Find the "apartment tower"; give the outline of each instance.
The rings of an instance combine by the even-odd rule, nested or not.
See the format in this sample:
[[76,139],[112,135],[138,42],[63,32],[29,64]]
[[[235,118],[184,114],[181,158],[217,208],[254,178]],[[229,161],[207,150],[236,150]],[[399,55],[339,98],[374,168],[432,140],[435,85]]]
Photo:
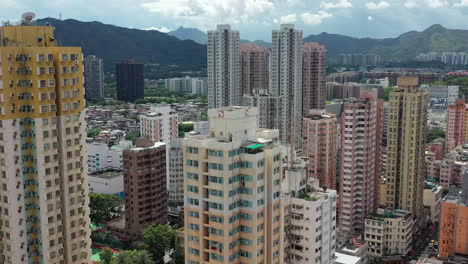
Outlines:
[[303,106],[302,115],[306,116],[309,114],[309,110],[314,109],[325,109],[326,89],[326,68],[327,52],[326,48],[318,43],[312,42],[305,43],[302,50],[303,60],[302,64],[303,66],[303,78],[302,82],[303,88],[302,94]]
[[303,140],[302,153],[307,162],[307,178],[314,178],[319,180],[320,186],[335,190],[336,188],[337,151],[338,144],[337,140],[338,136],[338,125],[337,118],[333,114],[324,112],[326,110],[312,110],[307,117],[304,117],[302,123],[303,124],[302,131]]
[[424,159],[426,140],[427,112],[427,103],[428,95],[427,91],[421,91],[418,87],[418,78],[412,77],[399,77],[397,82],[398,89],[390,93],[389,99],[387,145],[386,185],[381,194],[386,202],[385,206],[389,208],[406,210],[419,217],[423,212],[423,198],[425,163]]
[[129,102],[133,102],[137,99],[144,98],[144,84],[143,67],[143,63],[137,62],[133,60],[125,60],[116,64],[117,95],[117,99],[122,101]]
[[227,106],[240,105],[241,101],[241,86],[240,49],[240,36],[238,31],[232,30],[230,25],[218,25],[216,30],[212,30],[208,31],[208,42],[207,46],[208,60],[208,109]]
[[225,107],[208,110],[210,129],[209,136],[189,136],[184,142],[184,179],[185,203],[184,211],[185,219],[185,263],[283,263],[283,209],[281,199],[282,146],[278,142],[279,130],[257,129],[257,108],[241,107]]
[[84,60],[84,67],[85,89],[85,96],[87,100],[100,100],[104,98],[104,77],[103,60],[93,55],[87,55]]
[[157,105],[150,108],[150,112],[145,114],[140,115],[140,136],[149,138],[153,142],[163,142],[170,145],[171,140],[178,138],[178,116],[176,111],[172,110],[170,104],[162,103]]
[[465,142],[465,124],[464,126],[465,118],[465,100],[456,100],[454,105],[449,105],[447,111],[446,133],[447,147],[447,151],[451,151],[457,146]]
[[242,88],[241,95],[251,95],[253,92],[253,90],[262,90],[269,91],[269,52],[267,48],[257,45],[253,43],[245,43],[240,46],[240,51],[241,57],[240,61],[241,65],[241,90]]
[[340,230],[351,235],[364,233],[365,217],[371,213],[375,213],[379,205],[379,189],[381,174],[381,149],[382,131],[383,103],[377,99],[377,96],[373,92],[368,92],[361,95],[361,99],[351,99],[345,102],[342,115],[341,128],[340,186],[339,191],[340,200],[339,205],[340,210],[339,225]]
[[138,138],[136,141],[136,147],[124,150],[124,179],[125,205],[125,230],[129,235],[129,237],[138,237],[143,229],[152,224],[163,224],[167,223],[167,201],[166,178],[166,144],[161,142],[154,143],[150,140],[146,138]]
[[[280,30],[273,30],[272,35],[271,70],[271,94],[275,96],[282,96],[282,113],[280,117],[280,124],[279,129],[281,142],[285,143],[290,142],[292,138],[299,149],[302,141],[301,139],[302,105],[303,101],[302,96],[302,83],[303,79],[302,60],[303,31],[294,29],[294,24],[284,24],[280,26]],[[294,136],[290,136],[292,132]]]
[[28,263],[32,264],[49,263],[90,263],[91,251],[87,166],[85,159],[85,125],[83,69],[83,55],[80,47],[63,47],[55,46],[53,27],[47,26],[35,26],[30,18],[17,26],[5,25],[0,28],[0,181],[0,193],[0,233],[2,237],[0,241],[0,263]]
[[452,188],[448,194],[443,199],[441,205],[439,242],[440,240],[439,249],[439,257],[447,258],[455,254],[468,255],[468,179],[468,174],[465,174],[462,189]]

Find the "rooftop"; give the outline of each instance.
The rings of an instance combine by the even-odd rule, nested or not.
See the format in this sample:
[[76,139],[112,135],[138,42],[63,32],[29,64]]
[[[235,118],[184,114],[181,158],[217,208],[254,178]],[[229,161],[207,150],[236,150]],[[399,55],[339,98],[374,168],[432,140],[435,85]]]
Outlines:
[[92,177],[106,179],[111,179],[119,177],[122,177],[123,173],[122,170],[115,168],[104,168],[104,169],[99,171],[93,172],[90,173],[89,176]]
[[335,254],[336,258],[335,263],[340,264],[355,264],[360,263],[361,259],[358,257],[345,254],[337,252],[335,252]]

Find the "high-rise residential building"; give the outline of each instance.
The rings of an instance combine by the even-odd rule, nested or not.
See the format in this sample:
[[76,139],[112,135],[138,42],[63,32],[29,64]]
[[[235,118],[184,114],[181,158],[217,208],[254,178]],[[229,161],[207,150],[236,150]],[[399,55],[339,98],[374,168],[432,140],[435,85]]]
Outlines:
[[187,76],[180,78],[175,78],[165,79],[164,82],[165,88],[177,93],[190,94],[202,95],[207,93],[207,79],[202,77],[192,77]]
[[303,125],[302,132],[303,138],[302,153],[307,161],[307,177],[318,179],[321,186],[336,190],[337,148],[338,144],[337,140],[338,136],[338,127],[337,119],[333,114],[327,113],[323,110],[316,110],[311,112],[308,116],[303,119]]
[[94,55],[87,55],[84,60],[84,68],[85,90],[85,96],[87,100],[99,100],[104,98],[104,76],[103,59],[98,58]]
[[28,263],[32,264],[49,263],[88,263],[91,256],[91,249],[87,168],[85,161],[85,107],[83,73],[83,57],[81,48],[56,46],[54,40],[53,26],[35,26],[29,19],[16,26],[7,25],[0,27],[0,183],[0,194],[2,198],[0,202],[0,249],[0,263]]
[[152,143],[148,138],[138,138],[136,142],[136,147],[128,149],[124,151],[124,180],[125,202],[125,231],[129,237],[139,236],[142,230],[151,224],[163,224],[167,223],[167,201],[166,178],[166,144],[161,142]]
[[257,107],[259,112],[258,121],[258,127],[261,128],[278,129],[280,125],[281,112],[282,102],[282,96],[274,96],[269,94],[263,93],[257,93],[250,95],[243,95],[243,106]]
[[360,234],[364,233],[364,225],[366,216],[371,213],[375,213],[379,205],[379,189],[381,173],[381,153],[383,106],[382,101],[378,100],[375,94],[371,93],[367,93],[362,95],[359,100],[354,99],[345,102],[341,125],[341,147],[340,170],[340,201],[339,205],[340,211],[339,224],[340,230],[351,235]]
[[123,101],[128,102],[132,102],[137,99],[144,98],[144,86],[143,63],[137,62],[133,60],[125,60],[116,64],[117,95],[117,99]]
[[278,142],[279,130],[257,129],[257,108],[239,107],[225,107],[208,110],[210,129],[209,136],[190,136],[184,140],[184,189],[185,203],[184,207],[185,233],[185,263],[260,263],[283,263],[283,225],[284,217],[281,199],[282,169],[282,147]]
[[282,24],[279,30],[273,30],[272,35],[271,69],[270,73],[271,77],[271,94],[275,96],[282,96],[282,113],[280,117],[280,124],[279,128],[281,142],[286,143],[293,139],[297,147],[301,146],[302,98],[302,82],[303,78],[302,61],[303,31],[294,29],[294,24]]
[[443,198],[441,207],[439,239],[439,257],[447,258],[456,254],[468,255],[468,175],[465,175],[463,183],[462,189],[452,188],[448,194]]
[[208,31],[208,43],[207,47],[208,59],[208,108],[217,108],[227,106],[240,105],[241,101],[241,82],[240,78],[241,73],[240,64],[240,36],[238,31],[232,30],[230,25],[217,25],[217,29]]
[[[337,194],[335,190],[324,188],[320,188],[318,180],[311,178],[307,179],[305,162],[294,157],[294,153],[291,153],[287,158],[284,165],[283,202],[285,215],[284,232],[285,241],[284,248],[285,256],[284,263],[304,263],[323,264],[334,263],[335,258],[336,240],[336,208]],[[292,162],[288,159],[292,158]]]
[[314,109],[325,109],[326,89],[326,70],[327,52],[326,48],[318,43],[313,42],[309,42],[304,44],[302,51],[303,61],[303,75],[302,86],[303,84],[302,98],[303,102],[302,107],[302,115],[306,116],[309,114],[309,110]]
[[183,184],[184,180],[183,167],[183,138],[171,139],[168,154],[168,176],[167,180],[168,192],[168,213],[169,221],[173,222],[177,221],[181,213],[184,202],[184,193]]
[[413,227],[415,224],[415,220],[414,215],[407,211],[401,210],[392,210],[379,208],[377,212],[366,217],[365,222],[365,233],[364,238],[368,246],[368,256],[379,258],[383,256],[397,255],[406,256],[411,250],[411,246],[413,235]]
[[419,90],[418,85],[418,79],[414,77],[402,77],[398,79],[398,89],[390,93],[389,99],[387,143],[386,183],[385,192],[381,192],[388,208],[400,209],[408,211],[419,217],[423,212],[423,196],[425,165],[424,157],[426,141],[427,109],[427,92]]
[[449,105],[447,111],[447,121],[446,132],[447,148],[447,152],[453,149],[457,146],[465,142],[465,134],[464,136],[465,128],[464,122],[465,120],[465,100],[456,100],[454,105]]
[[253,43],[245,43],[240,46],[240,52],[241,58],[240,57],[241,70],[241,95],[252,95],[254,90],[269,90],[269,53],[268,48],[257,45]]
[[143,137],[147,137],[153,142],[163,142],[170,145],[171,140],[178,138],[178,116],[176,111],[172,110],[170,104],[162,103],[150,108],[150,112],[145,114],[140,115],[140,135]]

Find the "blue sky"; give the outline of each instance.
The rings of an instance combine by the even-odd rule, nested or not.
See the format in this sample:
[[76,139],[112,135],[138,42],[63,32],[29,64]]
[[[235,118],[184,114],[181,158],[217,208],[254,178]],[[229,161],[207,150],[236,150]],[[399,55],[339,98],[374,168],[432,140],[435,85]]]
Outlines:
[[63,19],[73,18],[84,21],[100,21],[104,23],[127,27],[143,29],[157,29],[164,31],[175,29],[181,25],[185,27],[196,27],[202,30],[213,29],[217,23],[229,23],[241,33],[241,38],[253,40],[260,39],[269,41],[271,37],[271,30],[278,28],[280,23],[295,23],[296,27],[304,30],[304,35],[317,34],[323,32],[342,34],[359,37],[394,37],[411,30],[422,30],[433,24],[437,23],[449,28],[468,29],[468,0],[309,0],[47,0],[0,0],[0,20],[10,20],[17,19],[23,12],[32,11],[36,13],[39,18],[48,17],[58,18],[61,12]]

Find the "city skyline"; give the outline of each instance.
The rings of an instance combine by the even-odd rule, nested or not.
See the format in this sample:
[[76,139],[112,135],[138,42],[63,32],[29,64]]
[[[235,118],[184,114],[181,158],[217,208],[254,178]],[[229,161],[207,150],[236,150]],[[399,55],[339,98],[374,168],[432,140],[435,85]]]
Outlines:
[[[0,3],[0,20],[18,20],[17,15],[29,10],[37,13],[41,18],[48,17],[67,19],[71,18],[86,21],[100,21],[107,24],[140,29],[155,29],[164,32],[176,29],[180,26],[189,27],[195,27],[203,31],[210,29],[211,25],[225,23],[233,24],[234,28],[243,32],[242,38],[252,40],[271,40],[267,32],[275,28],[277,24],[286,23],[295,23],[304,30],[304,36],[324,32],[349,35],[356,37],[371,37],[376,38],[395,37],[409,31],[416,30],[421,31],[433,24],[441,24],[450,28],[467,28],[464,23],[468,18],[468,0],[398,0],[394,1],[346,0],[330,0],[318,1],[313,5],[303,0],[283,0],[279,1],[265,0],[256,1],[252,0],[206,1],[199,0],[195,1],[181,0],[174,1],[162,0],[141,0],[133,1],[127,0],[115,2],[106,1],[92,2],[85,0],[73,2],[60,1],[37,4],[28,0],[7,0]],[[87,2],[96,7],[83,13],[82,6],[87,6]],[[395,12],[400,15],[394,17]]]

